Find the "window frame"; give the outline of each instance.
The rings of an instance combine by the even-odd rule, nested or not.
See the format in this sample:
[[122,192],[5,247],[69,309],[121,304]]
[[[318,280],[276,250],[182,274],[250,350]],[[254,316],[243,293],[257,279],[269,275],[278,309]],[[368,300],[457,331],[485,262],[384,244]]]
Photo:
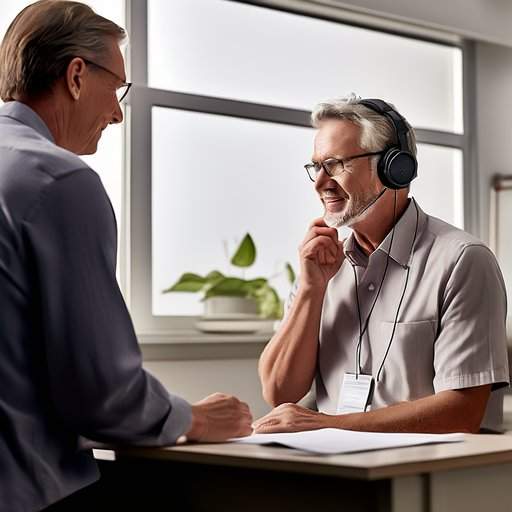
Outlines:
[[[198,332],[193,328],[198,317],[186,316],[153,316],[152,311],[152,215],[151,194],[152,186],[151,109],[155,106],[298,126],[310,127],[310,111],[302,110],[152,88],[148,86],[147,0],[126,0],[126,17],[130,42],[127,59],[127,67],[133,83],[127,106],[126,174],[125,179],[123,232],[121,236],[121,283],[140,341],[161,343],[184,338],[199,341],[212,337]],[[475,121],[475,55],[473,43],[454,37],[424,31],[420,34],[394,22],[392,29],[384,21],[364,24],[354,20],[340,8],[306,7],[299,0],[284,8],[269,0],[244,2],[255,5],[323,19],[344,24],[360,26],[364,28],[456,47],[462,50],[463,82],[463,134],[427,129],[415,128],[418,143],[461,149],[463,154],[463,179],[464,229],[478,236],[480,229],[478,214],[478,178],[476,166]],[[260,341],[265,335],[238,337],[243,341]]]

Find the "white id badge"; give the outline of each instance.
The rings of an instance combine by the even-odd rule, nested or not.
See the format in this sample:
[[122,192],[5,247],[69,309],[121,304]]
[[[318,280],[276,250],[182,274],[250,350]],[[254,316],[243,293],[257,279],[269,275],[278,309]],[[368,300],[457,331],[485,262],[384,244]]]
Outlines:
[[370,375],[360,374],[356,377],[354,373],[346,373],[345,372],[338,402],[337,412],[343,414],[348,413],[365,412],[372,401],[374,386],[374,378]]

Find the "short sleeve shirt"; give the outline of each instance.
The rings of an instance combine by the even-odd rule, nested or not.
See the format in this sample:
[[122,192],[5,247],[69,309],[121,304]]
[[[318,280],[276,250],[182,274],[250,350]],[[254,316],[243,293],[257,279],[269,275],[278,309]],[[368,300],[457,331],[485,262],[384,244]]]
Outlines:
[[413,198],[405,212],[378,248],[368,257],[358,245],[353,234],[346,240],[344,247],[346,258],[338,272],[329,283],[324,300],[319,340],[319,359],[316,380],[317,405],[321,412],[336,414],[344,373],[356,371],[356,349],[360,331],[356,295],[356,280],[362,326],[366,323],[370,311],[373,307],[361,344],[360,364],[362,372],[376,378],[382,365],[370,408],[376,409],[402,401],[416,400],[441,391],[491,384],[493,389],[481,427],[496,430],[501,430],[503,396],[498,390],[509,383],[506,335],[506,290],[501,273],[493,253],[479,240],[467,233],[423,212]]

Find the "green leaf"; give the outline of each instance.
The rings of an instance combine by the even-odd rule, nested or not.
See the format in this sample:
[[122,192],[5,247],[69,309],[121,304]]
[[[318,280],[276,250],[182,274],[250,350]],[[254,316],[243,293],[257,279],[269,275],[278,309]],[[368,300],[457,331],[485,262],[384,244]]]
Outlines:
[[225,277],[221,272],[217,271],[211,271],[206,277],[206,283],[204,287],[203,291],[207,292],[220,281],[224,279]]
[[296,275],[293,268],[289,262],[287,262],[285,266],[289,282],[291,283],[289,284],[294,284],[294,283],[296,279]]
[[207,282],[214,282],[224,278],[224,276],[221,272],[214,270],[207,274],[205,279],[206,279]]
[[266,285],[267,283],[267,279],[263,278],[258,278],[246,281],[245,287],[246,289],[249,293],[253,292]]
[[217,282],[210,288],[206,292],[205,299],[210,297],[217,296],[234,296],[243,297],[247,296],[247,291],[246,287],[247,281],[237,278],[224,277]]
[[206,279],[196,274],[190,273],[184,273],[179,279],[179,280],[170,287],[164,290],[162,293],[177,292],[197,292],[201,290],[207,282]]
[[249,233],[247,233],[242,241],[239,246],[231,260],[232,264],[239,267],[247,267],[251,266],[254,262],[256,258],[256,248],[253,240]]
[[255,295],[258,303],[259,313],[263,318],[275,318],[277,319],[282,317],[283,309],[282,301],[280,299],[275,289],[267,284],[258,290]]

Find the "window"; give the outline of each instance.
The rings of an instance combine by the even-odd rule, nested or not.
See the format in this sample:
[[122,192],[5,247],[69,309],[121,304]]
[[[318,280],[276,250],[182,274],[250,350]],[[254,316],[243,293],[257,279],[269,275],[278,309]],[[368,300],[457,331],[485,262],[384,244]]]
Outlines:
[[225,249],[233,251],[233,242],[250,232],[257,246],[258,255],[254,266],[248,269],[247,276],[282,274],[274,280],[281,296],[286,296],[289,288],[283,272],[285,262],[290,260],[297,269],[297,246],[312,218],[321,216],[322,209],[302,165],[310,159],[313,130],[309,128],[157,107],[152,108],[152,195],[153,315],[173,315],[201,314],[202,305],[195,295],[160,293],[185,272],[194,272],[204,275],[215,268],[224,273],[239,275],[241,271],[230,266]]
[[417,200],[422,209],[428,213],[438,217],[462,229],[464,228],[463,179],[463,155],[460,149],[423,144],[418,144],[418,160],[419,164],[418,177],[411,183],[411,193]]
[[[310,109],[320,100],[354,91],[366,97],[381,97],[393,102],[415,127],[418,139],[419,175],[411,190],[425,211],[463,228],[464,224],[464,158],[462,65],[463,55],[461,48],[232,1],[216,0],[148,0],[132,7],[131,40],[148,47],[132,47],[132,70],[140,79],[131,96],[132,121],[131,130],[132,175],[131,188],[131,308],[139,333],[167,332],[191,326],[190,316],[201,314],[202,306],[196,294],[161,294],[184,272],[206,273],[213,269],[229,271],[225,245],[231,247],[249,230],[258,247],[258,259],[249,276],[273,275],[288,260],[297,268],[297,248],[312,218],[322,215],[322,208],[301,167],[312,152],[313,131],[309,124]],[[286,281],[275,282],[282,296],[287,295]],[[414,67],[414,73],[399,72]]]
[[462,51],[457,48],[327,21],[224,0],[148,0],[148,86],[177,91],[308,110],[321,99],[337,96],[354,90],[364,97],[382,97],[393,103],[406,114],[410,122],[417,127],[462,133]]
[[[419,144],[419,175],[411,190],[425,211],[463,228],[465,219],[464,198],[470,196],[466,150],[468,137],[463,128],[463,52],[461,47],[363,28],[236,1],[214,0],[142,0],[129,3],[130,39],[128,68],[135,83],[126,113],[129,136],[129,202],[124,204],[124,154],[125,126],[114,126],[105,131],[96,154],[84,158],[101,176],[116,211],[121,234],[127,217],[127,250],[122,252],[126,295],[139,333],[166,332],[191,326],[190,315],[201,314],[199,297],[160,293],[186,271],[204,273],[215,267],[228,272],[226,252],[248,231],[252,234],[258,249],[258,259],[251,273],[268,276],[278,272],[287,260],[297,268],[297,248],[311,219],[322,214],[321,206],[301,166],[311,156],[313,131],[309,125],[309,112],[317,101],[352,91],[367,97],[381,97],[393,103],[414,124]],[[99,13],[125,26],[125,0],[87,2]],[[29,1],[9,0],[2,4],[1,35],[12,19]],[[283,297],[288,287],[283,277],[274,283]]]

